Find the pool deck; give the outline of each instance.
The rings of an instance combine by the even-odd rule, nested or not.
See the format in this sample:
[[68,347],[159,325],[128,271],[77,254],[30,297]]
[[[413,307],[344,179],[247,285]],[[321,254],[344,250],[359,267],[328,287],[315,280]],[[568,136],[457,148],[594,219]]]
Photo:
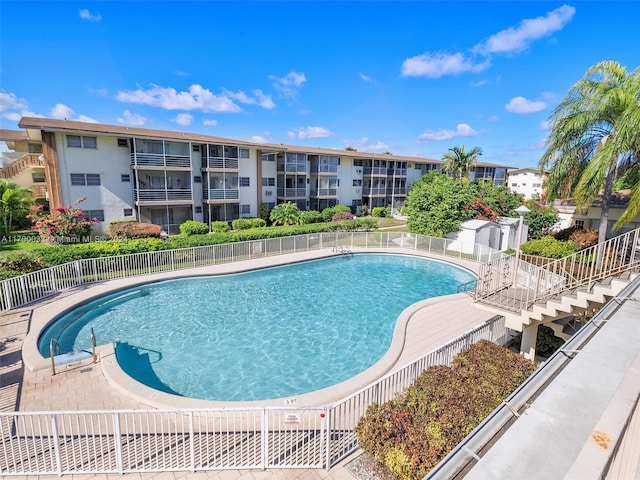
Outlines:
[[[128,386],[114,385],[113,363],[108,350],[102,349],[101,359],[94,365],[89,359],[72,365],[57,367],[58,374],[53,377],[49,362],[32,358],[35,335],[49,319],[80,301],[84,301],[110,290],[153,281],[186,276],[230,273],[336,255],[330,249],[270,257],[260,259],[103,282],[60,294],[54,297],[0,316],[0,394],[0,410],[5,411],[40,411],[106,409],[147,409],[166,405],[164,401],[144,401],[146,392],[131,392]],[[399,319],[391,349],[394,353],[372,367],[359,381],[367,381],[406,364],[462,335],[493,317],[492,313],[474,308],[467,294],[456,294],[421,302],[406,310]],[[351,479],[355,478],[344,466],[358,454],[354,454],[330,470],[294,469],[285,470],[247,471],[231,470],[195,473],[183,472],[137,475],[128,474],[127,477],[146,478],[207,478],[224,480],[239,479]],[[425,256],[456,263],[475,271],[475,263],[425,254]],[[335,394],[343,397],[360,387],[346,381]],[[72,478],[115,478],[116,475],[85,476],[73,475]],[[399,249],[383,249],[383,253],[418,253]],[[197,406],[180,399],[179,407]]]

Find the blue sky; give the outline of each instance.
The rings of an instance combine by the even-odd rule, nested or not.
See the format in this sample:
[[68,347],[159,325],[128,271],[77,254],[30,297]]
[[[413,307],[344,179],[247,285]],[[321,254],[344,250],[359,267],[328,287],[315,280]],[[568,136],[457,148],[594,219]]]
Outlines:
[[515,167],[535,166],[544,150],[549,112],[592,65],[604,60],[616,60],[630,71],[640,66],[640,2],[592,1],[559,2],[551,1],[443,1],[360,1],[154,2],[2,1],[0,5],[0,129],[16,129],[20,116],[38,116],[202,133],[245,140],[342,149],[349,146],[365,151],[440,159],[451,146],[481,147],[483,154],[479,160]]

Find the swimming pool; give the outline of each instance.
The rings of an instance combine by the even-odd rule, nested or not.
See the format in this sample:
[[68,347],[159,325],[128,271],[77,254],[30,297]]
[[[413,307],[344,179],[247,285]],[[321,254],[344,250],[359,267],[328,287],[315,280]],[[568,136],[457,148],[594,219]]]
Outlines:
[[161,391],[194,398],[228,401],[262,400],[302,394],[340,383],[360,373],[378,361],[389,347],[397,317],[408,306],[420,300],[456,292],[457,286],[475,278],[469,271],[446,263],[410,256],[382,254],[357,254],[294,264],[243,273],[163,281],[119,291],[83,305],[60,317],[41,335],[38,343],[41,354],[48,356],[50,338],[56,337],[64,352],[86,348],[90,343],[90,330],[94,329],[99,344],[118,342],[116,350],[118,362],[126,373],[142,383]]

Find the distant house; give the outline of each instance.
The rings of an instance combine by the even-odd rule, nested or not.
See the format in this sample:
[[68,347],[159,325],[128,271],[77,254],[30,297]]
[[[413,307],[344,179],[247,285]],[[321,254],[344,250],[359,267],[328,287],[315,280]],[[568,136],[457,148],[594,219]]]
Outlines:
[[[559,230],[572,227],[583,229],[599,229],[600,223],[602,196],[600,196],[588,207],[582,208],[576,207],[574,199],[554,200],[553,205],[558,212],[561,220],[554,230]],[[621,190],[613,193],[612,199],[609,205],[609,214],[608,235],[612,233],[617,234],[635,229],[640,227],[640,214],[635,217],[632,221],[616,232],[612,232],[613,226],[623,213],[628,206],[631,195],[631,190]]]
[[518,193],[523,195],[526,200],[531,199],[541,199],[544,195],[544,180],[545,182],[547,172],[541,174],[540,169],[534,168],[523,168],[521,169],[512,170],[507,173],[508,177],[507,181],[508,191],[512,193]]

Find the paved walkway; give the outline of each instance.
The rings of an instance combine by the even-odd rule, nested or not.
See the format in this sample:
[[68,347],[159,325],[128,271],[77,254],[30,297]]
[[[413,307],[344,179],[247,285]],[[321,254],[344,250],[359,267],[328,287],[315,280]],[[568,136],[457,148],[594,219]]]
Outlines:
[[[72,296],[90,296],[95,292],[121,286],[123,282],[140,282],[144,277],[106,282],[81,290],[61,294],[52,299],[0,316],[0,411],[39,411],[64,410],[150,408],[110,385],[100,364],[92,364],[88,361],[59,369],[59,374],[52,376],[49,368],[34,371],[25,368],[21,353],[23,342],[27,334],[41,318],[69,304]],[[490,319],[494,314],[473,308],[469,295],[457,294],[427,301],[408,318],[403,338],[393,340],[402,344],[401,351],[392,368],[403,366],[428,352],[436,349]],[[345,466],[355,456],[351,456],[330,470],[282,470],[252,471],[232,470],[196,473],[128,474],[127,478],[207,478],[224,480],[241,479],[327,479],[338,480],[355,478]],[[213,272],[222,273],[323,256],[332,255],[326,251],[289,255],[216,266],[196,270],[200,274]],[[116,474],[99,476],[82,476],[82,478],[116,478]],[[183,276],[192,272],[182,271],[177,273]],[[473,268],[473,263],[464,265]]]

